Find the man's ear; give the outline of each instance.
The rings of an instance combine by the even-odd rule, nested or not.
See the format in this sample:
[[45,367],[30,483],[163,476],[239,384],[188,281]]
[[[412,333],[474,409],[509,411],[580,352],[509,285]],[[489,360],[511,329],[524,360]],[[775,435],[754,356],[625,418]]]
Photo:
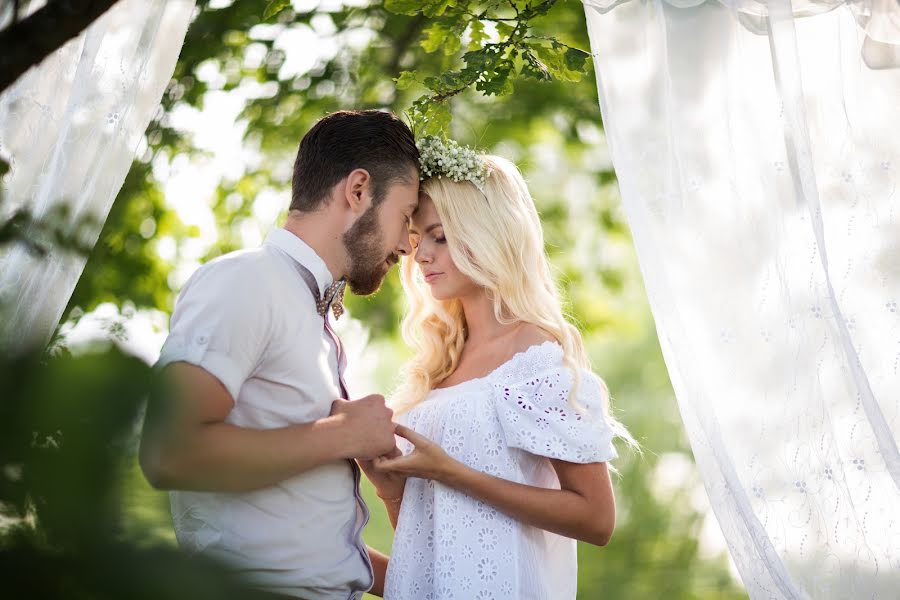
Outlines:
[[367,170],[359,168],[354,170],[348,175],[344,181],[343,195],[344,200],[352,211],[359,214],[363,213],[371,206],[372,196],[372,178]]

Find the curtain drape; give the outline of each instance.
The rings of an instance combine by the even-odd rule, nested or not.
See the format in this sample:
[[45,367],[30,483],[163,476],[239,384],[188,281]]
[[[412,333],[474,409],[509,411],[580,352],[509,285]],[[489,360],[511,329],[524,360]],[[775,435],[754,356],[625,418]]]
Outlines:
[[[87,29],[18,80],[0,96],[0,153],[10,160],[11,168],[2,191],[6,215],[23,208],[37,219],[64,218],[67,224],[83,223],[79,241],[92,247],[127,173],[147,125],[159,106],[161,96],[170,80],[193,10],[195,0],[121,0]],[[49,245],[50,253],[41,257],[20,244],[7,247],[0,255],[0,342],[10,354],[47,341],[58,323],[87,258]]]
[[624,0],[584,1],[604,125],[665,359],[702,478],[733,558],[751,598],[896,598],[900,588],[900,293],[900,51],[900,5],[892,0],[845,2]]

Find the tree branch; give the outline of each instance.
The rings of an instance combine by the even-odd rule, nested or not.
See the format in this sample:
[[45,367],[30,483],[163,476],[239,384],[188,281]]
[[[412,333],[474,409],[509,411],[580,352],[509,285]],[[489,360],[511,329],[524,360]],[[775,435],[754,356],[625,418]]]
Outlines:
[[119,0],[49,0],[45,6],[23,20],[14,22],[0,33],[0,92],[6,89],[31,67],[38,64],[69,40],[76,36]]

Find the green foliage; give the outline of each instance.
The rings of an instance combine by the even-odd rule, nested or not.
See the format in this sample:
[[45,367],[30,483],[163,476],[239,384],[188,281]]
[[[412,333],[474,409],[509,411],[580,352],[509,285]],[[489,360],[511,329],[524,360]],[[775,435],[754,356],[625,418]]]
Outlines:
[[428,17],[442,16],[446,13],[448,8],[468,5],[468,2],[457,2],[457,0],[386,0],[385,7],[390,11],[398,14],[413,15],[421,13]]
[[418,79],[415,73],[410,71],[402,71],[400,76],[393,79],[398,90],[406,90],[418,83]]
[[570,47],[551,38],[548,45],[537,41],[525,44],[522,50],[523,55],[531,69],[537,70],[540,74],[539,79],[548,79],[555,78],[563,81],[574,82],[581,81],[589,54],[579,49]]
[[263,14],[263,19],[268,20],[275,16],[282,11],[291,5],[290,0],[270,0]]
[[7,597],[22,598],[154,599],[272,598],[267,594],[248,589],[220,567],[203,559],[188,561],[170,546],[154,545],[139,548],[133,540],[123,539],[123,475],[134,462],[134,432],[142,401],[149,388],[152,372],[146,364],[111,347],[99,353],[74,357],[65,352],[52,358],[37,352],[0,360],[0,387],[4,392],[4,402],[0,404],[0,453],[3,469],[0,473],[0,514],[5,522],[0,533],[0,574]]
[[420,45],[425,51],[430,53],[441,49],[445,55],[452,55],[458,51],[461,47],[461,36],[467,24],[464,22],[448,19],[442,19],[434,22],[424,30],[425,36]]
[[0,247],[15,242],[22,244],[30,252],[39,256],[46,256],[52,248],[77,254],[88,254],[91,250],[91,244],[98,227],[96,220],[88,215],[76,219],[72,217],[70,208],[66,205],[59,205],[38,219],[25,209],[14,210],[0,225]]
[[430,136],[438,136],[447,130],[451,121],[451,113],[449,108],[444,104],[431,101],[430,99],[424,98],[415,101],[407,114],[409,115],[413,123],[417,126],[415,130],[417,137]]
[[[443,105],[451,98],[472,87],[486,96],[504,96],[513,93],[515,79],[519,75],[543,81],[579,81],[586,71],[588,53],[562,43],[554,37],[535,37],[535,22],[548,13],[556,4],[556,0],[533,3],[516,3],[456,1],[412,2],[403,0],[384,3],[387,10],[398,14],[423,16],[432,19],[424,30],[420,46],[427,53],[434,53],[441,49],[444,56],[455,56],[463,46],[463,33],[469,32],[468,50],[461,57],[464,67],[449,70],[442,62],[439,74],[423,76],[422,82],[430,92],[413,101],[407,113],[415,130],[431,135],[448,134],[450,124],[449,109],[440,110],[433,105]],[[500,39],[495,42],[487,42],[491,37],[486,30],[486,22],[493,25]],[[401,81],[409,89],[408,78]]]
[[155,241],[164,237],[177,237],[183,241],[191,238],[194,232],[180,222],[175,214],[168,209],[161,191],[151,176],[149,164],[134,162],[105,224],[98,242],[90,252],[88,266],[79,281],[69,302],[69,309],[77,306],[88,312],[103,302],[122,303],[123,296],[138,306],[172,310],[173,296],[168,281],[173,266],[159,258]]
[[148,367],[135,358],[112,352],[101,356],[72,357],[64,355],[42,363],[33,355],[4,364],[2,388],[11,392],[11,401],[2,404],[2,454],[8,463],[15,465],[16,477],[4,479],[0,488],[7,517],[24,519],[33,513],[47,542],[55,546],[69,547],[95,535],[99,538],[114,531],[118,505],[114,480],[119,462],[130,442],[129,429],[135,418],[141,391],[146,390],[150,374]]

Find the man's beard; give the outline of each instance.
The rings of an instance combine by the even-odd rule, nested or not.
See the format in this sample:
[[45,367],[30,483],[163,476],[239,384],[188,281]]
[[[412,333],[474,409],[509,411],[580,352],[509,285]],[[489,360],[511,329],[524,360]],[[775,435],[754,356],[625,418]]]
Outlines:
[[373,206],[366,211],[343,236],[343,241],[350,260],[349,272],[346,278],[351,291],[355,294],[364,296],[372,294],[380,288],[388,269],[385,265],[385,261],[397,262],[398,258],[395,254],[383,255],[384,250],[383,237],[378,225],[377,209]]

